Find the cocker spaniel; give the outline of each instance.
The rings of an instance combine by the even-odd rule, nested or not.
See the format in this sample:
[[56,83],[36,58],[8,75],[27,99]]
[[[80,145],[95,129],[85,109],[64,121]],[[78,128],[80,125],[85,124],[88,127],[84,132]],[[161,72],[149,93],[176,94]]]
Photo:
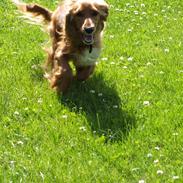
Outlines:
[[[46,64],[46,68],[50,68],[52,70],[46,76],[49,80],[51,84],[51,87],[55,89],[59,92],[66,92],[74,78],[78,80],[83,81],[89,78],[89,77],[94,71],[96,63],[101,51],[101,46],[102,32],[104,28],[104,22],[106,21],[108,14],[108,4],[103,0],[65,0],[61,2],[57,9],[53,12],[39,5],[35,4],[28,4],[22,3],[17,0],[12,0],[22,12],[26,15],[31,15],[27,17],[32,20],[37,22],[41,19],[48,27],[52,42],[52,46],[48,52],[48,58]],[[72,69],[70,65],[70,61],[72,61],[76,71],[76,75],[74,76]]]

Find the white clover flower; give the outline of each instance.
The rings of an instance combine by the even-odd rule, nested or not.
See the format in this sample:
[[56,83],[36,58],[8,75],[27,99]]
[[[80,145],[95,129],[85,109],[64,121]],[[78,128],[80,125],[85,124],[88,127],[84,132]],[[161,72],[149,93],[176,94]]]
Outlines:
[[124,60],[124,57],[122,56],[121,55],[120,60]]
[[137,183],[145,183],[145,180],[139,180],[139,182]]
[[[19,53],[17,52],[13,51],[15,52],[11,52],[16,55],[17,54]],[[16,0],[14,0],[14,1],[15,1]]]
[[143,78],[144,78],[144,75],[142,74],[138,77]]
[[31,68],[36,70],[38,68],[37,65],[32,65]]
[[172,136],[176,136],[180,135],[176,132],[172,134],[174,135]]
[[142,12],[142,15],[146,15],[147,13],[146,12]]
[[144,101],[143,104],[145,106],[150,106],[150,102],[148,101]]
[[16,162],[12,160],[11,162],[10,160],[10,164],[14,164]]
[[104,61],[107,61],[109,59],[105,57],[100,60]]
[[132,32],[132,29],[128,29],[128,32]]
[[153,155],[150,153],[148,153],[147,156],[149,158],[151,158]]
[[30,109],[27,107],[23,109],[26,111],[28,111]]
[[94,94],[95,92],[95,90],[90,90],[90,93]]
[[157,158],[155,161],[154,159],[154,164],[160,163],[159,162],[159,160]]
[[113,105],[113,108],[116,109],[118,108],[118,105]]
[[157,170],[157,173],[158,175],[162,175],[164,172],[161,170]]
[[13,170],[15,166],[15,161],[10,161],[10,165]]
[[157,146],[156,145],[155,150],[159,151],[160,149],[161,148]]
[[170,6],[166,7],[169,9],[172,7]]
[[99,98],[100,97],[104,95],[102,93],[98,93]]
[[19,145],[23,145],[24,143],[21,141],[17,141],[18,146]]
[[120,12],[124,10],[117,8],[115,10]]
[[126,60],[130,61],[133,61],[133,57],[130,57]]
[[138,11],[134,11],[134,14],[137,15],[140,13]]
[[145,7],[145,3],[144,5],[142,2],[141,7]]
[[164,74],[164,72],[162,71],[158,72],[161,74]]
[[63,119],[67,119],[69,117],[66,115],[62,115],[62,116]]
[[179,178],[179,176],[173,176],[172,179],[174,180],[178,180]]
[[183,70],[177,70],[178,73],[183,73]]
[[165,53],[169,53],[169,48],[166,48],[164,49]]
[[40,104],[43,102],[42,98],[39,98],[37,102]]
[[152,65],[152,64],[153,63],[149,62],[145,65],[149,66]]
[[18,115],[17,116],[21,114],[17,111],[16,112],[15,110],[14,115]]
[[83,126],[79,128],[81,131],[86,131],[86,127]]

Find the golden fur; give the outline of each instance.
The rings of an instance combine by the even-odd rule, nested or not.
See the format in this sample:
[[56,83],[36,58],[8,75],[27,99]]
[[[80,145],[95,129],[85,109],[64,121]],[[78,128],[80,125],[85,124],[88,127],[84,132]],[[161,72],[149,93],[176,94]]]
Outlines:
[[[108,15],[108,7],[107,3],[103,0],[68,0],[62,1],[56,10],[52,12],[47,9],[35,4],[30,5],[21,3],[17,0],[12,1],[17,5],[19,9],[27,15],[30,14],[29,19],[36,21],[40,20],[40,16],[44,22],[48,25],[49,31],[52,41],[52,46],[49,51],[46,66],[51,68],[48,78],[51,84],[51,87],[56,89],[59,92],[65,92],[74,78],[83,81],[89,78],[89,77],[94,71],[97,59],[99,57],[101,48],[101,38],[104,25]],[[74,76],[71,68],[68,61],[73,61],[74,65],[76,68],[76,76]]]

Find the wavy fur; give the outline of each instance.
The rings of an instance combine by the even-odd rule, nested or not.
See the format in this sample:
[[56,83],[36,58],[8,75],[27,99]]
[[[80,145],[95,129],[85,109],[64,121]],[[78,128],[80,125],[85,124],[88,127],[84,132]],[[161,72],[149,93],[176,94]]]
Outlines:
[[[36,4],[26,4],[17,0],[13,0],[13,2],[23,14],[23,17],[36,24],[40,24],[46,23],[49,29],[49,31],[52,41],[52,47],[48,51],[48,58],[46,64],[46,66],[51,68],[51,72],[45,76],[49,79],[52,88],[54,88],[59,92],[66,92],[74,78],[83,81],[89,78],[89,77],[93,72],[95,68],[96,63],[101,51],[101,46],[102,32],[104,28],[104,23],[107,19],[108,13],[108,7],[107,3],[103,0],[66,0],[61,2],[61,3],[54,12],[52,12],[46,8]],[[74,65],[76,69],[76,76],[74,76],[71,68],[69,63],[72,59]]]

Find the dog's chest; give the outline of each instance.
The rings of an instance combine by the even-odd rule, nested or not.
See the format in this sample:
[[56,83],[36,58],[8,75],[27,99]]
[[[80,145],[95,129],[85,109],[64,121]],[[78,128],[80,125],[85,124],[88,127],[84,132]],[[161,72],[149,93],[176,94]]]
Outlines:
[[82,65],[94,65],[97,61],[97,60],[100,55],[100,49],[98,48],[93,48],[91,54],[88,49],[82,51],[80,54],[76,55],[76,60],[77,64]]

